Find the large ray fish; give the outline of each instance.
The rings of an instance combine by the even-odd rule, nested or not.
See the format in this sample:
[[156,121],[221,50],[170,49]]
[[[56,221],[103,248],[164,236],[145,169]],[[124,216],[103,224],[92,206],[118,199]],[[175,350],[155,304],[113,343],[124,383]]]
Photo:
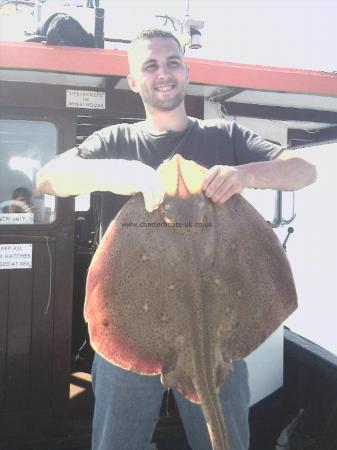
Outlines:
[[232,372],[232,361],[245,357],[260,345],[297,307],[295,288],[290,268],[283,249],[271,228],[253,207],[238,194],[222,205],[215,205],[200,190],[206,169],[177,155],[164,163],[158,169],[166,190],[164,201],[160,208],[152,213],[146,212],[141,194],[137,194],[128,201],[110,225],[95,254],[88,273],[85,308],[85,317],[88,322],[91,344],[98,353],[117,366],[145,375],[161,375],[162,384],[169,387],[175,386],[188,399],[201,404],[214,450],[229,450],[229,442],[218,396],[219,387]]

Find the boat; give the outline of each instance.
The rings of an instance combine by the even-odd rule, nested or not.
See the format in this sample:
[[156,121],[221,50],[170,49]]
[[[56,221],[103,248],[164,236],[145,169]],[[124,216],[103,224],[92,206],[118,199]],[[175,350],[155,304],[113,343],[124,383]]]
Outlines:
[[[95,131],[111,124],[136,122],[145,118],[141,99],[130,90],[127,83],[128,66],[126,50],[49,45],[43,42],[3,41],[0,45],[0,176],[0,449],[5,450],[89,449],[93,401],[90,370],[93,355],[82,313],[87,269],[98,243],[100,210],[103,203],[117,213],[124,198],[111,194],[95,193],[77,198],[57,198],[47,195],[35,196],[27,214],[12,194],[14,187],[33,188],[37,170],[50,159],[81,142]],[[294,150],[304,157],[313,152],[316,159],[337,147],[337,73],[264,66],[188,57],[190,84],[186,101],[187,115],[199,118],[231,118],[255,130],[265,138]],[[251,450],[337,450],[337,354],[294,331],[288,324],[278,330],[256,354],[248,358],[252,384],[251,427]],[[247,196],[260,207],[294,262],[295,274],[310,255],[291,254],[299,235],[296,227],[302,196],[293,206],[293,195],[279,192],[267,192],[262,200],[255,191]],[[158,424],[153,439],[153,448],[187,449],[184,432],[172,394],[168,391],[165,395]],[[336,279],[327,286],[325,278],[316,277],[317,290],[328,296],[336,292]],[[315,246],[307,217],[301,232],[308,247]],[[323,253],[317,264],[317,272],[329,270]],[[329,204],[330,216],[319,219],[333,223],[336,205]],[[323,250],[330,253],[337,236],[330,234],[331,247]],[[20,181],[11,178],[18,170],[22,175]],[[103,42],[97,26],[96,42]],[[300,284],[299,295],[301,301],[304,295]],[[15,208],[15,212],[8,212],[8,206]]]

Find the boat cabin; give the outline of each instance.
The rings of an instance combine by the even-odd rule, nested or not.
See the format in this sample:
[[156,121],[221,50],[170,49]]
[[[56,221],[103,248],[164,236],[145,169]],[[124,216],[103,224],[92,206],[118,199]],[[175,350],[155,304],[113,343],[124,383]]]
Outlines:
[[[0,333],[0,449],[82,449],[90,447],[90,429],[93,403],[90,370],[93,355],[82,313],[86,273],[99,239],[99,215],[103,203],[117,212],[123,199],[117,195],[96,193],[76,198],[57,198],[47,195],[38,195],[34,190],[36,172],[47,161],[81,142],[94,131],[112,124],[143,120],[145,115],[141,100],[129,89],[126,78],[128,71],[126,52],[121,50],[53,46],[32,42],[1,42],[0,47]],[[337,74],[331,73],[248,65],[188,57],[191,79],[186,102],[188,115],[200,118],[222,117],[229,120],[236,120],[270,140],[292,149],[306,149],[337,142]],[[251,428],[251,450],[291,448],[275,444],[281,432],[298,416],[297,430],[302,430],[302,445],[293,436],[292,449],[337,450],[337,356],[286,328],[281,328],[249,363],[252,387]],[[256,201],[286,247],[290,248],[297,235],[291,235],[295,213],[292,196],[272,192],[266,194],[268,199]],[[168,392],[163,402],[160,421],[153,439],[158,448],[178,448],[184,432],[172,397]]]

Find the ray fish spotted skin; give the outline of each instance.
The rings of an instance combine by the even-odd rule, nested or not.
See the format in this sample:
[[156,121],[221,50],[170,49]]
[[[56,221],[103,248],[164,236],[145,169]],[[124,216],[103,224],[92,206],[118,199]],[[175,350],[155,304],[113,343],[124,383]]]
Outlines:
[[[164,386],[174,386],[189,400],[201,404],[214,450],[229,450],[229,441],[218,395],[219,387],[232,372],[232,361],[243,358],[263,343],[297,307],[296,293],[291,270],[281,244],[271,228],[254,208],[241,195],[235,195],[223,205],[214,205],[201,191],[202,181],[206,169],[193,162],[176,155],[158,168],[166,189],[164,201],[160,208],[152,213],[146,212],[141,194],[137,194],[126,203],[109,227],[94,256],[88,273],[84,314],[88,324],[91,343],[96,352],[117,366],[144,375],[160,375]],[[128,227],[122,224],[136,222],[144,226]],[[208,226],[193,226],[196,224],[208,224]]]

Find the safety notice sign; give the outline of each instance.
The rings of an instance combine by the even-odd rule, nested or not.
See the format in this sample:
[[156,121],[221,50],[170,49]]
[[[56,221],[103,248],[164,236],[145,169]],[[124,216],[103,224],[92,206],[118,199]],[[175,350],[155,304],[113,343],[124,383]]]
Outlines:
[[28,269],[32,268],[32,244],[0,244],[0,269]]
[[95,109],[105,109],[105,91],[90,91],[78,90],[66,89],[66,108],[74,108]]

